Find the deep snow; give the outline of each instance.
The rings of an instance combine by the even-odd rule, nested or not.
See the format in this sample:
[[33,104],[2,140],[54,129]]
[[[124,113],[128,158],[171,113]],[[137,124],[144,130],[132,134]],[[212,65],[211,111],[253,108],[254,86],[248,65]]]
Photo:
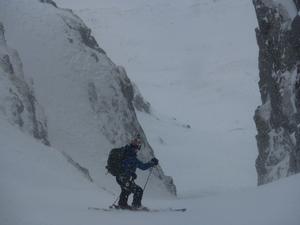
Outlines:
[[80,175],[76,169],[71,166],[57,150],[44,146],[10,125],[0,116],[0,139],[1,143],[0,174],[1,205],[0,216],[0,222],[4,225],[61,225],[104,224],[115,225],[168,224],[181,225],[187,223],[192,224],[253,225],[280,225],[284,224],[293,225],[298,225],[300,220],[299,212],[300,208],[299,202],[300,198],[300,176],[296,175],[265,186],[220,194],[207,196],[194,196],[176,199],[156,198],[149,198],[145,192],[144,204],[152,208],[187,207],[187,212],[183,213],[107,212],[88,210],[88,207],[105,207],[111,204],[115,197],[110,193],[100,189]]

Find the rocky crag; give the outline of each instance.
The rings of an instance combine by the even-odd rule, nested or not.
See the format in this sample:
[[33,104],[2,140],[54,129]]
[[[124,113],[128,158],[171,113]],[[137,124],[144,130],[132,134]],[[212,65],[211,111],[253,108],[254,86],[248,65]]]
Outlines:
[[256,137],[259,154],[256,161],[256,166],[258,177],[258,185],[260,185],[300,172],[300,17],[299,13],[300,7],[300,0],[253,0],[258,22],[258,27],[256,31],[257,42],[259,47],[259,86],[262,104],[257,108],[254,118],[258,133]]
[[0,113],[12,124],[17,126],[37,139],[41,140],[44,144],[49,145],[47,130],[47,125],[46,118],[41,107],[37,102],[34,94],[33,87],[25,79],[22,66],[22,63],[18,54],[15,50],[7,46],[4,33],[4,27],[2,23],[0,23],[0,89],[1,93],[0,98]]

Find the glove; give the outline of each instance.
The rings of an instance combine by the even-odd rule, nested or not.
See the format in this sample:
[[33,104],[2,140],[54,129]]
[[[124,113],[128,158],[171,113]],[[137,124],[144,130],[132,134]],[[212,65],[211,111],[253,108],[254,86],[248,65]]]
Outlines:
[[131,176],[132,180],[135,180],[137,177],[138,176],[134,173],[133,172]]
[[158,165],[159,160],[155,158],[153,158],[152,157],[151,162],[154,166]]

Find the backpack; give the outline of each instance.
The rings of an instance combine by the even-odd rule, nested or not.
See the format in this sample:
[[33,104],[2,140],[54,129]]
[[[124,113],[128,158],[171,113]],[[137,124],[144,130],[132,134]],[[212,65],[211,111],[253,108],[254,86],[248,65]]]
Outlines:
[[114,176],[116,176],[120,175],[123,171],[122,166],[122,162],[125,157],[125,150],[122,148],[115,148],[111,150],[108,157],[106,169],[108,170],[108,172]]

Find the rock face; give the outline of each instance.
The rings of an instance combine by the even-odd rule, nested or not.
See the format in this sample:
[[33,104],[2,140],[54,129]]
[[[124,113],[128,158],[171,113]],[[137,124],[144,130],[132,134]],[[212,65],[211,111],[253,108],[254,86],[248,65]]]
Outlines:
[[32,86],[25,80],[21,61],[17,52],[7,46],[4,34],[4,27],[0,22],[0,94],[0,112],[10,123],[18,126],[25,132],[27,132],[37,139],[41,140],[45,144],[49,145],[47,130],[47,125],[45,116],[40,106],[37,102],[34,95]]
[[[138,133],[143,137],[143,148],[139,156],[141,160],[148,161],[155,155],[136,117],[135,107],[141,111],[150,112],[150,106],[136,90],[130,81],[124,68],[116,65],[111,61],[92,35],[90,30],[79,17],[74,14],[71,10],[59,8],[53,0],[11,0],[9,1],[0,1],[0,19],[6,27],[6,37],[10,40],[10,44],[16,48],[22,59],[25,75],[31,77],[34,83],[35,91],[34,95],[43,108],[47,119],[49,140],[52,146],[67,155],[85,174],[99,186],[108,189],[117,187],[113,178],[105,176],[105,169],[108,153],[112,147],[119,147],[126,144]],[[159,167],[154,173],[156,177],[150,180],[159,189],[174,194],[176,190],[171,178],[164,175],[163,170]],[[9,64],[6,68],[10,70]]]
[[262,105],[257,108],[254,118],[258,133],[256,137],[259,153],[256,163],[256,167],[258,176],[258,184],[260,185],[300,172],[300,71],[300,17],[298,14],[300,7],[300,1],[296,0],[253,0],[259,26],[256,30],[257,41],[259,48],[259,67],[260,75],[259,87],[261,95]]

